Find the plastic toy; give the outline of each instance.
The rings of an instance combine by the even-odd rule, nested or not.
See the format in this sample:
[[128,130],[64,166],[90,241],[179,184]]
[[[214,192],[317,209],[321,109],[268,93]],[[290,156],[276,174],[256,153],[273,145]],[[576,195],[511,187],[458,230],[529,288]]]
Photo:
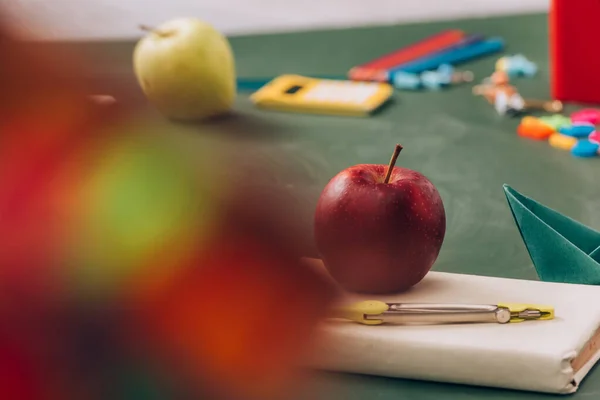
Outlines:
[[496,64],[496,71],[502,71],[506,73],[511,77],[523,76],[527,77],[531,77],[536,74],[538,69],[536,64],[529,60],[522,54],[519,54],[511,56],[506,56],[499,59]]
[[550,49],[551,93],[553,98],[563,101],[583,103],[600,103],[600,72],[600,53],[596,49],[595,39],[597,38],[596,25],[597,16],[600,15],[600,2],[596,0],[551,0],[549,19]]

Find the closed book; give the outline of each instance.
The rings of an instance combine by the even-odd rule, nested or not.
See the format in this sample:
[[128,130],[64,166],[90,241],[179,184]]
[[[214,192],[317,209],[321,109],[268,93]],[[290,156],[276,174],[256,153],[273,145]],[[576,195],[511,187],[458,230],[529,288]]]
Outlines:
[[[600,357],[600,286],[568,284],[438,272],[430,272],[420,283],[405,293],[385,296],[370,296],[342,293],[340,303],[367,300],[378,300],[393,303],[405,302],[483,304],[518,303],[552,305],[555,312],[555,319],[502,324],[485,323],[430,325],[393,325],[389,324],[370,326],[342,320],[327,320],[316,329],[308,362],[312,367],[332,371],[502,388],[560,394],[575,393],[590,370]],[[323,268],[320,261],[311,260],[317,268]]]

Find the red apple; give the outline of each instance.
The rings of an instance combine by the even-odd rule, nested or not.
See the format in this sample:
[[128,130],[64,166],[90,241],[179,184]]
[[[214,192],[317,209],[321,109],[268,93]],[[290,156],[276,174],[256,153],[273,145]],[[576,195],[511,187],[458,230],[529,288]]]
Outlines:
[[380,294],[404,291],[421,281],[429,271],[437,258],[445,235],[446,224],[445,209],[437,188],[421,173],[394,165],[402,146],[398,145],[389,166],[365,164],[356,165],[340,172],[325,187],[318,201],[314,223],[316,244],[328,272],[346,290],[363,293]]

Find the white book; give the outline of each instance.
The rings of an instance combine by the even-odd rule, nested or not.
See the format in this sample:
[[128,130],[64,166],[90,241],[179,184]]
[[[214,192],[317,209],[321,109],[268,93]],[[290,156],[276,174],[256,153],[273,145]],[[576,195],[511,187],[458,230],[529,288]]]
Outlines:
[[[515,303],[554,305],[555,319],[545,321],[529,321],[505,324],[487,323],[442,325],[386,325],[368,326],[349,321],[327,321],[318,327],[309,357],[309,365],[324,370],[484,386],[550,393],[565,394],[576,392],[587,374],[600,357],[600,287],[436,272],[430,272],[423,281],[406,293],[389,296],[367,296],[343,293],[344,302],[367,300],[379,300],[388,302],[451,303],[486,304]],[[320,261],[314,261],[315,265],[321,268]]]

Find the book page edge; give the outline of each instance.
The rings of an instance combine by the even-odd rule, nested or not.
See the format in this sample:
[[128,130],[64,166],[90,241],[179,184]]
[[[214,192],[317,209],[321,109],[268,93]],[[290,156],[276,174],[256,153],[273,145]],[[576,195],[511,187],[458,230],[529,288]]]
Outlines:
[[572,393],[576,391],[582,382],[594,366],[600,359],[600,327],[599,325],[594,333],[579,352],[570,360],[570,364],[573,370],[573,377],[571,382],[567,387],[568,392]]

